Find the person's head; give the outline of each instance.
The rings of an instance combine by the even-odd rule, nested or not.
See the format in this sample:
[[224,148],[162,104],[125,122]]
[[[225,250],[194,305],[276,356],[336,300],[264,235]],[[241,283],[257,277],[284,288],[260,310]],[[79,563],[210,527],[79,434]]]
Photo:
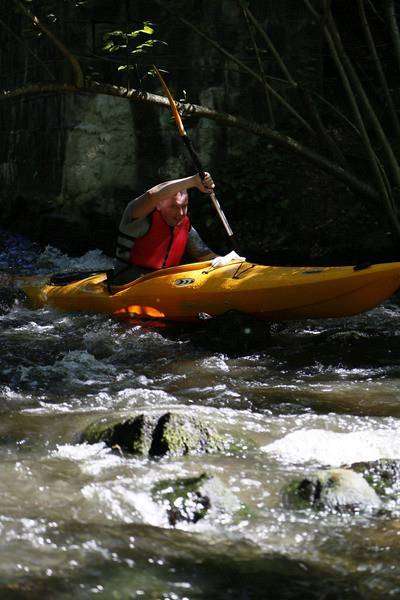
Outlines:
[[187,214],[188,208],[188,194],[186,190],[178,193],[165,199],[158,204],[157,207],[165,221],[169,226],[173,227],[179,224]]

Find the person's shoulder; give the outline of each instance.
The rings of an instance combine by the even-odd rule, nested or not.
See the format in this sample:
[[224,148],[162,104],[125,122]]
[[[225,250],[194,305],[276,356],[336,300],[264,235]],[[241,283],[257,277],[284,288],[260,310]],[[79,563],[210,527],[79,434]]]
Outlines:
[[146,234],[149,229],[151,225],[151,214],[139,219],[131,219],[133,218],[126,219],[122,218],[119,228],[121,233],[127,234],[133,237],[140,237]]

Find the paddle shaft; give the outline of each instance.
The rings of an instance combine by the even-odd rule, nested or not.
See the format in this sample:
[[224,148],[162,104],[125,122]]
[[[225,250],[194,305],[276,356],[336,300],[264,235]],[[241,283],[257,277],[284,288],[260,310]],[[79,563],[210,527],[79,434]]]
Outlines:
[[[176,104],[169,89],[157,67],[154,65],[153,67],[159,79],[169,101],[173,115],[179,131],[180,136],[183,140],[188,150],[194,164],[202,180],[205,180],[205,173],[198,156],[186,132]],[[237,243],[234,237],[233,232],[227,220],[215,195],[214,191],[211,190],[210,197],[217,212],[231,241],[231,243],[234,249],[239,252]]]
[[[214,191],[210,192],[210,197],[215,208],[230,238],[233,247],[236,251],[237,247],[235,238],[232,230],[220,205],[218,200],[215,195]],[[181,137],[187,148],[192,159],[194,165],[199,174],[201,179],[204,180],[205,176],[205,172],[201,164],[199,157],[194,149],[190,139],[185,132]]]

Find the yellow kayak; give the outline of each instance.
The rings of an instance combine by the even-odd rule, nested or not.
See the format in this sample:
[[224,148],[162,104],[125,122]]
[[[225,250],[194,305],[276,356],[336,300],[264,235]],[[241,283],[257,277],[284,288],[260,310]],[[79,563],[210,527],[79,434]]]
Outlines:
[[139,318],[152,318],[185,321],[197,320],[201,314],[217,316],[233,309],[259,318],[276,321],[294,319],[340,317],[352,315],[371,309],[394,294],[400,288],[400,262],[371,265],[359,268],[351,266],[333,267],[288,267],[264,266],[247,262],[233,262],[225,266],[213,268],[209,261],[164,269],[145,275],[128,284],[109,291],[105,273],[92,275],[63,285],[50,283],[50,277],[34,277],[24,279],[20,285],[36,307],[49,305],[59,310],[73,312],[78,311],[102,313]]

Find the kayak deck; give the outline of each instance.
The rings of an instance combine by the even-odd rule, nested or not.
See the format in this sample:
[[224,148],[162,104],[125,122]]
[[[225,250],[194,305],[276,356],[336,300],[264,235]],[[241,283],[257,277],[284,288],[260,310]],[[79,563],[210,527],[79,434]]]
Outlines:
[[78,311],[107,313],[117,315],[185,321],[197,320],[201,312],[215,317],[233,309],[259,318],[276,321],[292,319],[340,317],[353,315],[371,309],[393,295],[400,288],[400,262],[371,265],[358,270],[352,266],[334,267],[278,267],[236,262],[213,269],[208,261],[164,269],[145,275],[126,285],[109,292],[105,272],[61,286],[49,284],[49,277],[27,278],[19,285],[37,307],[49,305],[60,310],[72,312]]

